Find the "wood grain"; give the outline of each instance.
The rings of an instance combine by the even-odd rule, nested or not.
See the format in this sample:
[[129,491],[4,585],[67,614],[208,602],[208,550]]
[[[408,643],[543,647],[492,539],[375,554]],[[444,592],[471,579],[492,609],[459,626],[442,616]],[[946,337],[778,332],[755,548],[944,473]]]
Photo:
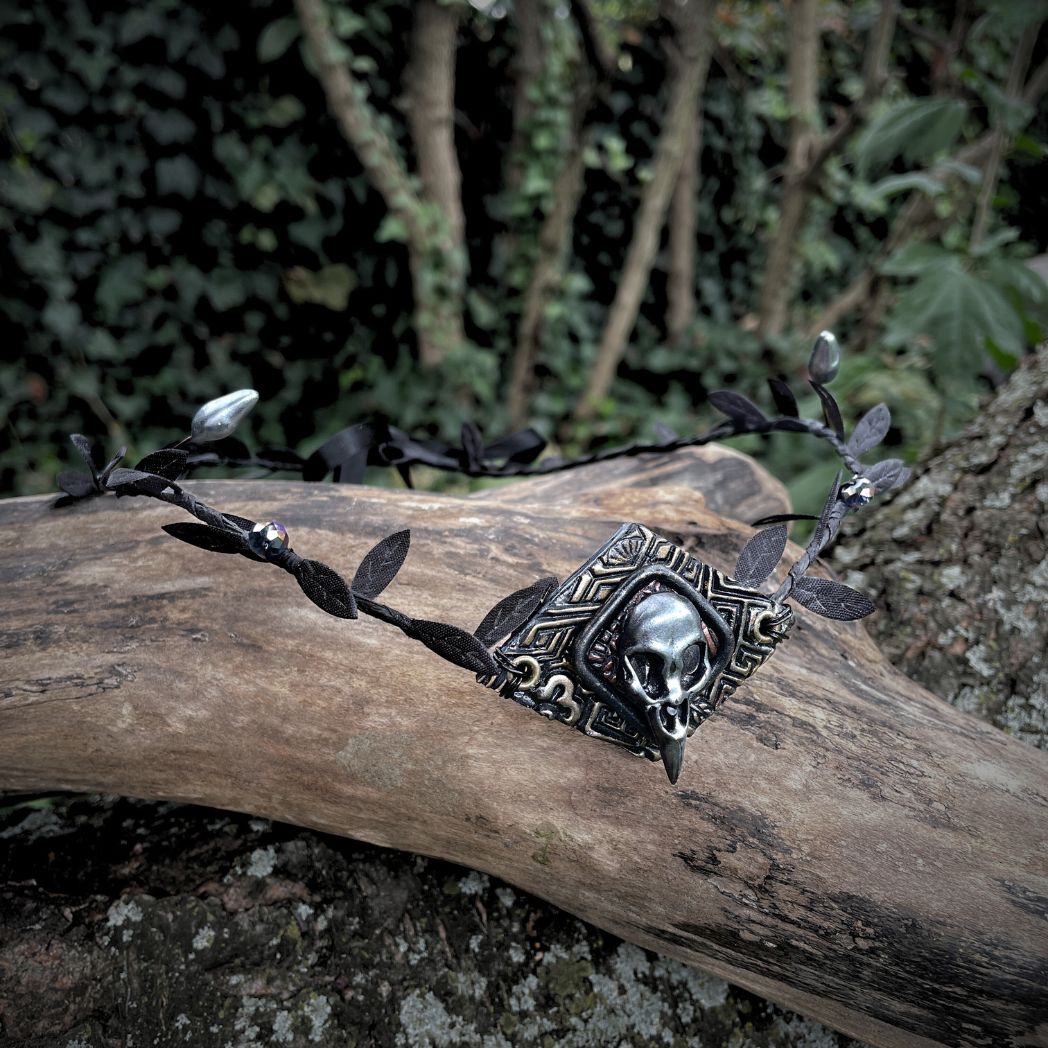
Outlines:
[[[106,499],[58,512],[39,497],[0,503],[0,789],[100,791],[190,801],[245,811],[459,862],[495,874],[633,942],[691,962],[853,1035],[884,1046],[1048,1044],[1048,759],[931,696],[886,665],[860,624],[833,624],[800,610],[791,640],[692,738],[680,782],[672,788],[656,766],[552,724],[495,695],[380,622],[333,620],[311,607],[288,576],[253,563],[183,547],[158,531],[179,512],[141,499]],[[232,481],[193,485],[194,491],[227,511],[287,523],[296,549],[349,574],[382,535],[409,525],[413,551],[387,596],[394,606],[472,629],[500,596],[547,573],[568,574],[626,518],[651,523],[721,569],[729,570],[750,529],[642,486],[654,462],[636,463],[639,488],[616,478],[615,520],[594,519],[583,507],[610,497],[601,468],[572,474],[571,498],[563,502],[539,481],[522,481],[514,493],[459,498],[375,489]],[[699,482],[710,464],[697,455],[692,462]]]

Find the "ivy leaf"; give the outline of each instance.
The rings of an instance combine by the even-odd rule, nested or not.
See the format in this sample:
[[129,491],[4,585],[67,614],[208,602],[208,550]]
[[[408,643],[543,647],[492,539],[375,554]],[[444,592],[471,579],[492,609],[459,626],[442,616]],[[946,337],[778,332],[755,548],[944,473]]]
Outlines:
[[787,540],[787,530],[784,524],[779,524],[773,527],[760,531],[750,539],[741,551],[734,570],[733,577],[740,585],[753,589],[758,588],[772,573],[782,558]]
[[499,601],[486,615],[474,634],[483,644],[490,646],[514,631],[527,620],[557,586],[560,581],[555,577],[549,576],[515,592]]
[[290,16],[272,21],[262,31],[257,42],[257,57],[260,62],[265,63],[274,61],[283,55],[299,36],[301,30],[299,21],[296,17]]
[[888,109],[882,116],[872,121],[858,138],[854,147],[859,175],[865,178],[872,168],[887,164],[899,156],[911,163],[920,161],[950,147],[959,133],[968,111],[967,103],[957,99],[934,97],[903,102]]
[[410,530],[402,530],[383,539],[366,554],[358,568],[350,585],[350,589],[361,596],[374,599],[389,585],[403,564],[410,545]]
[[449,624],[425,620],[413,620],[410,626],[405,628],[406,634],[420,641],[443,658],[480,675],[495,675],[498,671],[497,665],[485,646],[472,634]]
[[875,610],[874,606],[867,596],[836,581],[814,577],[804,577],[797,579],[790,595],[799,603],[821,616],[840,621],[848,621],[865,617]]
[[887,434],[891,423],[890,411],[885,404],[880,403],[865,414],[857,424],[848,442],[848,450],[857,457],[877,446]]
[[778,378],[769,378],[768,382],[777,410],[784,416],[794,418],[798,417],[799,411],[795,396],[786,382]]
[[173,537],[196,547],[210,551],[228,554],[238,554],[244,551],[243,543],[239,536],[202,523],[179,522],[161,526],[163,530]]
[[929,264],[913,285],[898,298],[887,319],[886,342],[893,346],[908,344],[925,335],[933,341],[946,369],[977,369],[988,341],[1010,356],[1019,357],[1025,350],[1025,334],[1021,317],[1004,293],[990,281],[967,271],[956,257],[947,257],[936,263]]
[[295,576],[302,590],[311,601],[327,613],[337,617],[352,619],[357,618],[357,609],[355,600],[345,580],[332,568],[316,560],[301,560],[295,571]]
[[743,395],[727,390],[721,390],[708,393],[708,400],[715,408],[735,421],[746,426],[761,426],[768,421],[759,408],[751,401]]
[[831,393],[825,387],[819,383],[812,381],[810,385],[819,397],[822,403],[824,416],[827,424],[835,432],[839,439],[844,440],[844,426],[839,407]]

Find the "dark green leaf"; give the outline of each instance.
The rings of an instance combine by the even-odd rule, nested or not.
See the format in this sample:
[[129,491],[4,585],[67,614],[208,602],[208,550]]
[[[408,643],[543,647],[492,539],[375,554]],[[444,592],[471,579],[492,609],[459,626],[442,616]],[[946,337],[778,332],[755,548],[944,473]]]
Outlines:
[[290,16],[270,22],[263,30],[259,37],[257,47],[257,56],[260,62],[266,63],[274,61],[283,55],[299,36],[301,31],[299,20],[295,17]]

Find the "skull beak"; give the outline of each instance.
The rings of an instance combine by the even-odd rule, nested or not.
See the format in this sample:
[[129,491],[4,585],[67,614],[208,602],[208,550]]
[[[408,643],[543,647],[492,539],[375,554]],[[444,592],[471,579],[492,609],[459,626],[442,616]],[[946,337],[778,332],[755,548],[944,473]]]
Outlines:
[[671,784],[675,784],[679,776],[683,761],[687,732],[689,709],[686,701],[680,704],[664,703],[648,705],[647,716],[655,739],[658,743],[664,764]]
[[671,784],[676,784],[682,767],[686,737],[682,739],[660,739],[660,750],[667,775]]

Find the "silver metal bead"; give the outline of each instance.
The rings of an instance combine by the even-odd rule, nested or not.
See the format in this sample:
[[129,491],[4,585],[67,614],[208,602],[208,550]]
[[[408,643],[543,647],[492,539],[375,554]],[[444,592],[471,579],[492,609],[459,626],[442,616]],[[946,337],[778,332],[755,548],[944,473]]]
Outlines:
[[809,361],[808,369],[811,379],[821,385],[829,383],[837,376],[841,361],[841,351],[838,341],[833,333],[829,331],[822,331],[815,342]]
[[288,548],[289,540],[287,529],[280,522],[272,521],[255,525],[248,539],[248,543],[253,552],[260,556],[271,556]]
[[242,420],[253,408],[259,400],[259,394],[251,389],[243,389],[209,401],[199,409],[192,420],[191,433],[193,441],[200,443],[207,443],[220,440],[231,435]]
[[867,477],[855,476],[846,484],[841,487],[837,498],[850,508],[858,508],[867,505],[877,493],[876,487]]

